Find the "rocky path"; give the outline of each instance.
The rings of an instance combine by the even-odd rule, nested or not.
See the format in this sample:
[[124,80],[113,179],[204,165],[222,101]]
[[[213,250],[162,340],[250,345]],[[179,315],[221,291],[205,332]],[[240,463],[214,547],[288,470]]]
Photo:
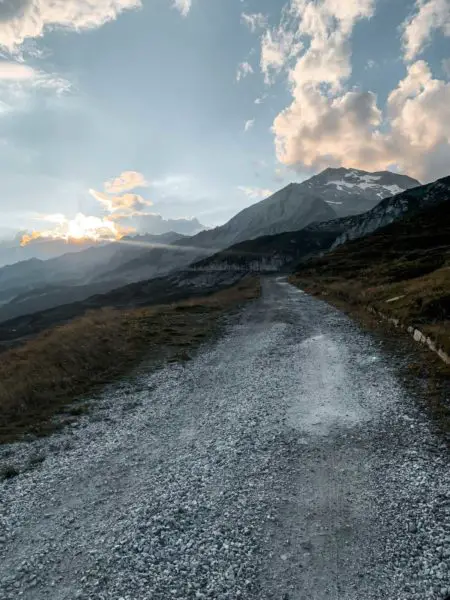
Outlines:
[[46,439],[2,448],[0,461],[44,460],[34,469],[0,484],[0,600],[67,600],[71,599],[158,600],[180,599],[247,600],[420,600],[445,598],[450,591],[450,468],[444,445],[434,435],[399,380],[389,356],[383,355],[375,341],[339,312],[293,288],[281,279],[266,279],[262,297],[229,321],[226,334],[184,365],[170,365],[154,374],[142,374],[106,390],[93,413],[81,418],[78,425]]

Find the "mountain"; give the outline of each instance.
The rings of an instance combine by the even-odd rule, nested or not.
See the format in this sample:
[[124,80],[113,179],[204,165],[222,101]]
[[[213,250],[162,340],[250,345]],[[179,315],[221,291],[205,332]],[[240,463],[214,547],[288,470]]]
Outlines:
[[0,241],[0,267],[17,263],[33,259],[47,260],[72,252],[78,252],[98,245],[93,241],[89,241],[68,243],[64,240],[58,239],[37,239],[24,246],[20,244],[23,234],[19,233],[13,240],[5,241]]
[[450,176],[424,186],[419,186],[383,200],[376,206],[365,213],[310,225],[299,231],[294,231],[272,236],[265,236],[238,244],[194,264],[193,268],[212,270],[231,269],[257,271],[277,271],[304,260],[314,254],[323,253],[353,239],[364,237],[377,230],[411,215],[416,215],[433,206],[450,200]]
[[121,225],[132,227],[139,234],[161,235],[172,231],[184,235],[194,235],[206,228],[195,218],[184,218],[164,219],[160,214],[145,214],[125,219],[121,219]]
[[311,190],[331,206],[339,217],[358,214],[368,211],[384,199],[420,185],[420,182],[408,176],[385,171],[371,173],[357,169],[329,168],[301,184],[305,190]]
[[[204,294],[237,281],[249,271],[278,271],[282,269],[292,271],[294,264],[299,277],[312,283],[323,279],[345,281],[350,294],[356,281],[366,277],[368,288],[376,281],[384,286],[439,271],[439,281],[426,280],[422,287],[423,297],[415,309],[412,305],[407,310],[419,310],[421,317],[440,315],[448,319],[450,307],[448,303],[450,251],[450,176],[434,183],[383,201],[384,213],[394,216],[395,221],[369,235],[342,245],[333,252],[326,252],[341,232],[343,219],[299,231],[266,236],[240,243],[228,249],[168,276],[130,284],[100,295],[94,295],[81,301],[72,295],[64,304],[20,316],[0,324],[0,344],[8,345],[23,336],[32,335],[58,323],[62,323],[91,309],[107,306],[124,307],[140,306],[170,301],[197,294]],[[386,301],[396,296],[392,289],[386,290],[382,286],[384,311],[390,306]],[[402,212],[394,209],[403,206]],[[374,208],[368,215],[376,213]],[[304,260],[315,254],[309,261]]]
[[292,231],[270,236],[263,236],[255,239],[242,242],[202,260],[198,261],[192,265],[190,269],[207,272],[234,271],[271,272],[283,270],[285,266],[296,262],[305,257],[314,255],[330,248],[336,237],[336,233],[332,231],[308,231],[304,229],[299,231]]
[[188,271],[174,273],[165,277],[130,284],[111,291],[105,294],[96,294],[81,301],[76,298],[67,299],[66,303],[42,310],[38,308],[31,314],[22,314],[5,322],[0,322],[0,351],[5,349],[27,338],[56,325],[62,324],[91,310],[106,307],[123,308],[154,305],[164,303],[176,302],[180,300],[197,296],[204,296],[228,287],[236,283],[244,277],[246,273],[224,271],[217,273],[207,273]]
[[337,234],[332,246],[334,248],[350,240],[368,235],[378,229],[401,219],[408,214],[413,214],[448,199],[450,184],[450,177],[446,177],[426,185],[416,187],[381,201],[372,209],[362,214],[343,218],[327,223],[320,223],[312,224],[308,229],[315,231],[335,231]]
[[241,211],[224,225],[211,230],[203,231],[191,239],[193,245],[198,245],[202,247],[225,247],[242,241],[256,238],[262,235],[271,235],[290,230],[300,229],[315,221],[327,221],[336,217],[336,213],[332,207],[323,200],[313,187],[307,190],[304,184],[291,183],[271,196]]

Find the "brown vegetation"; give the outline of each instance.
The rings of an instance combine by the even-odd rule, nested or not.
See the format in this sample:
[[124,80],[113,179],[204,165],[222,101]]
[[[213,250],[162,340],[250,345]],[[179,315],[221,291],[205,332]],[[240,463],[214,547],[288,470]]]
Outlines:
[[417,328],[437,342],[444,351],[450,354],[450,202],[444,202],[422,213],[384,228],[372,235],[343,245],[332,252],[299,267],[291,281],[312,293],[345,303],[350,307],[369,307],[389,318],[398,319],[399,323]]
[[106,308],[88,312],[66,324],[52,328],[43,332],[20,347],[2,353],[0,367],[0,443],[11,441],[26,433],[43,434],[56,427],[54,416],[76,398],[124,373],[144,357],[155,367],[164,360],[180,360],[188,358],[187,350],[195,348],[208,336],[217,329],[218,317],[238,305],[259,295],[260,285],[258,279],[249,277],[233,287],[204,298],[196,298],[172,304],[125,310]]

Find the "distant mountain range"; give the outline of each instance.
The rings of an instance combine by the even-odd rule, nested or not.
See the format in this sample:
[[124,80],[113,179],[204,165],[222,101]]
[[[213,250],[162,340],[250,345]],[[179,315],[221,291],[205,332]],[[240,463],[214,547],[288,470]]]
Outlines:
[[[19,232],[14,239],[7,241],[0,241],[0,267],[32,259],[49,260],[70,253],[78,253],[89,248],[100,248],[108,244],[108,242],[96,242],[91,240],[75,241],[68,242],[61,239],[38,238],[21,247],[21,239],[26,232]],[[164,219],[159,215],[143,215],[134,223],[132,219],[127,222],[122,221],[122,226],[136,226],[136,239],[145,236],[157,236],[176,233],[182,236],[191,236],[206,228],[195,218],[191,219]]]
[[[151,236],[123,241],[128,243],[110,244],[89,248],[76,254],[68,254],[49,261],[34,261],[13,265],[0,270],[0,321],[74,301],[81,301],[95,294],[104,293],[127,284],[163,276],[171,272],[185,268],[199,260],[207,258],[237,243],[244,244],[245,252],[265,253],[266,258],[281,251],[285,240],[289,240],[290,254],[292,259],[328,248],[338,236],[354,225],[355,214],[363,212],[394,192],[420,185],[417,181],[405,176],[387,172],[369,173],[352,169],[328,169],[301,184],[293,183],[269,197],[243,210],[224,225],[189,237],[173,234],[168,238]],[[283,234],[290,231],[298,232],[269,243],[268,249],[264,250],[265,241],[260,236]],[[297,233],[309,226],[313,227],[310,233]],[[342,219],[337,219],[338,215],[347,215]],[[317,230],[314,223],[322,223]]]

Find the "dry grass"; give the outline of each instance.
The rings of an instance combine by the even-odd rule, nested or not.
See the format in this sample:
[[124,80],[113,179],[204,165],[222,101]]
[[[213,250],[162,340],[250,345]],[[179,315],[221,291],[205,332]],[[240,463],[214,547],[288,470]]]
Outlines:
[[260,289],[259,279],[249,278],[235,286],[207,297],[183,301],[175,304],[128,310],[102,309],[90,312],[64,325],[45,331],[22,346],[2,354],[0,365],[0,443],[12,441],[26,433],[44,434],[55,427],[54,416],[77,397],[125,373],[140,360],[147,356],[156,365],[164,359],[177,360],[188,358],[187,350],[198,346],[203,340],[217,329],[218,317],[238,305],[259,295]]
[[311,291],[345,303],[350,307],[370,307],[390,318],[397,319],[403,325],[415,327],[425,333],[432,333],[432,337],[446,352],[450,354],[450,200],[434,206],[427,210],[379,230],[370,236],[346,243],[332,252],[300,266],[293,278],[294,282],[307,288]]
[[372,308],[390,318],[397,319],[405,326],[411,325],[430,335],[446,352],[450,354],[450,322],[448,318],[450,301],[450,267],[444,267],[424,276],[393,283],[380,282],[374,273],[367,273],[366,277],[359,273],[349,278],[335,277],[330,277],[325,274],[300,273],[292,277],[293,283],[314,294],[345,303],[350,307]]

